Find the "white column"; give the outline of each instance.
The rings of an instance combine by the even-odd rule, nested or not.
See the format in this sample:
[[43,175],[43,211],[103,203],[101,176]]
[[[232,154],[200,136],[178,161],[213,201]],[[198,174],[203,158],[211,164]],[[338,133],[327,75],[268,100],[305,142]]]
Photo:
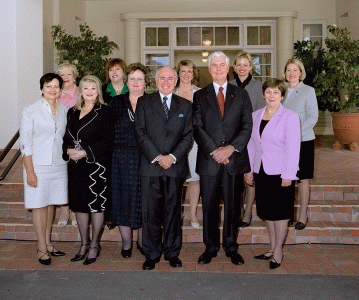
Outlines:
[[276,76],[280,78],[284,76],[284,67],[288,59],[292,58],[294,51],[294,17],[279,17],[277,20],[277,74]]
[[39,80],[43,73],[43,25],[42,20],[43,0],[8,0],[1,2],[0,9],[0,54],[0,91],[0,149],[3,149],[19,128],[21,115],[23,107],[38,100],[41,94],[39,88]]
[[141,38],[140,33],[141,35],[140,21],[137,19],[126,19],[124,22],[125,31],[124,42],[124,53],[125,57],[124,58],[127,65],[137,62],[141,62]]

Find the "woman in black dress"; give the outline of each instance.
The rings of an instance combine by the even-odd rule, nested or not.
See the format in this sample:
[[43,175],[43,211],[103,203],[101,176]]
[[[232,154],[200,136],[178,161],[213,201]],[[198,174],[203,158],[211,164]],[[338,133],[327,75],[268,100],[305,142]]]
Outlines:
[[132,253],[132,241],[133,229],[138,229],[137,248],[142,252],[141,196],[140,191],[140,178],[138,175],[138,171],[140,159],[140,150],[134,135],[134,120],[137,101],[139,97],[143,96],[148,72],[147,68],[143,65],[139,63],[135,63],[128,66],[125,71],[125,80],[129,90],[129,94],[115,96],[108,106],[113,110],[116,119],[115,132],[115,138],[112,157],[112,207],[108,220],[112,228],[118,225],[122,239],[122,248],[121,255],[125,258],[131,257]]
[[255,182],[255,194],[257,201],[257,214],[260,218],[265,220],[266,226],[269,234],[270,244],[269,252],[254,257],[257,259],[267,260],[271,259],[270,268],[273,269],[280,266],[283,258],[282,249],[287,230],[289,220],[294,218],[294,183],[298,169],[299,160],[300,142],[301,137],[299,116],[294,112],[282,106],[281,102],[286,92],[286,86],[283,81],[276,79],[269,79],[263,85],[263,91],[267,106],[253,113],[253,125],[251,137],[247,147],[251,166],[251,173],[245,174],[246,183],[251,185]]
[[[88,252],[88,255],[84,263],[86,265],[93,263],[99,255],[101,249],[99,244],[104,221],[104,212],[109,201],[110,192],[109,188],[112,146],[114,137],[114,121],[112,112],[103,102],[101,90],[101,83],[97,77],[93,76],[85,76],[80,82],[77,98],[77,102],[75,106],[68,111],[68,121],[63,146],[63,159],[69,161],[68,168],[69,194],[69,206],[70,210],[75,211],[82,243],[79,253],[70,261],[76,261],[83,260]],[[90,243],[89,232],[89,225],[90,217],[92,226],[92,237]]]

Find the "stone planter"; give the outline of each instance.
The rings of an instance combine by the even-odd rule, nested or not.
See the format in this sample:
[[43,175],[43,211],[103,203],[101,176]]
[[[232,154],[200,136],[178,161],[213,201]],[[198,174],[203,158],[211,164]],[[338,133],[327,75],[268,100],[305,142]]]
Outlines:
[[353,151],[359,151],[358,141],[359,143],[359,113],[348,113],[336,112],[332,114],[332,121],[333,129],[336,140],[335,144],[333,145],[333,149],[343,149],[345,145],[349,145],[349,149]]

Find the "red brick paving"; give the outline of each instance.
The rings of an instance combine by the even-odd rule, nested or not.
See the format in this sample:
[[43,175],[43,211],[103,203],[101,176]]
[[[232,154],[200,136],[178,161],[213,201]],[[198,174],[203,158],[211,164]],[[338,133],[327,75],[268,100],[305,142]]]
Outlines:
[[[203,244],[184,244],[180,256],[183,262],[183,268],[174,269],[169,266],[168,262],[163,259],[156,266],[154,272],[199,272],[232,273],[299,274],[324,275],[359,275],[359,245],[332,245],[318,244],[288,245],[284,246],[284,259],[281,267],[275,270],[269,270],[269,261],[254,260],[253,255],[264,253],[267,249],[267,245],[243,245],[238,248],[245,261],[243,266],[234,266],[221,248],[217,257],[213,258],[211,263],[207,265],[199,265],[197,261],[204,248]],[[114,242],[103,242],[101,255],[93,265],[85,266],[80,262],[71,263],[70,259],[78,252],[79,243],[71,242],[63,242],[55,243],[57,248],[68,253],[66,257],[53,257],[51,266],[43,266],[37,261],[36,248],[36,242],[28,241],[21,241],[1,240],[0,245],[0,269],[31,270],[56,270],[123,271],[141,271],[144,258],[134,246],[132,258],[124,259],[120,256],[121,244]]]

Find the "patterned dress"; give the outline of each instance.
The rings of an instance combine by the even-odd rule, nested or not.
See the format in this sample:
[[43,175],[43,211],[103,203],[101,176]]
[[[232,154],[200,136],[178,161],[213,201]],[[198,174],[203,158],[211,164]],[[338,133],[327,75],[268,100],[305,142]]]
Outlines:
[[114,225],[128,226],[134,229],[142,227],[141,220],[141,205],[140,178],[138,175],[138,171],[140,159],[140,149],[137,143],[134,133],[134,118],[135,114],[131,105],[128,94],[116,96],[110,103],[109,106],[112,109],[116,119],[115,126],[115,138],[112,156],[112,208],[108,220]]

